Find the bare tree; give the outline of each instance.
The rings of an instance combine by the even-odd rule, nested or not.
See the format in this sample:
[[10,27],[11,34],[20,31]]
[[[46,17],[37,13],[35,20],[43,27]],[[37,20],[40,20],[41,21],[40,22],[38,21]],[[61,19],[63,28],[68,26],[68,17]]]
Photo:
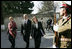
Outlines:
[[54,1],[43,1],[42,4],[43,5],[42,8],[39,8],[39,13],[47,11],[53,10],[54,6]]

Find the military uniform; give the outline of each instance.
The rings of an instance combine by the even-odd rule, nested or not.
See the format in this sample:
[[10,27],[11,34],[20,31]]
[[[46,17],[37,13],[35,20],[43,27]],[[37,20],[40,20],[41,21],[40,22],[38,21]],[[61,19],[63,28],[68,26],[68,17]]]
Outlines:
[[[58,32],[58,42],[57,46],[60,48],[71,48],[71,15],[68,14],[67,16],[63,16],[60,20],[59,19],[57,25],[55,25],[54,30],[54,31]],[[71,10],[71,8],[66,4],[61,5],[64,6],[61,8],[67,8]],[[68,11],[67,10],[67,12],[68,12]]]
[[[59,46],[60,48],[68,48],[68,47],[71,47],[71,18],[67,21],[67,18],[63,22],[63,19],[61,19],[58,21],[58,25],[59,25],[58,32],[59,33],[59,39],[60,41],[59,42],[60,43]],[[64,22],[66,22],[64,25],[62,25]],[[66,22],[67,21],[67,22]]]

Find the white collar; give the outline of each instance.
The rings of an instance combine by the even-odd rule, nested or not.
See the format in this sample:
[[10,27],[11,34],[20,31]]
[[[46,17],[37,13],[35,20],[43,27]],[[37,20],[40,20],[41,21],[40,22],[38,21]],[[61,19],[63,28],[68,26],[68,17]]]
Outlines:
[[25,20],[24,18],[24,21],[28,21],[28,19]]
[[27,23],[28,21],[28,19],[25,20],[24,18],[24,22]]
[[67,19],[67,16],[63,16],[63,19]]
[[35,25],[38,30],[38,23],[35,24]]

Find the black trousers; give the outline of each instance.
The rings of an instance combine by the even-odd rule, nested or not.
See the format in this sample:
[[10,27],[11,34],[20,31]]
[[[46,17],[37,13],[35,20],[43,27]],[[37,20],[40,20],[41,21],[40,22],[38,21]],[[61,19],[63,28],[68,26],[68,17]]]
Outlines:
[[11,48],[15,48],[15,38],[13,38],[13,36],[9,34],[9,40],[12,45],[11,44]]
[[30,36],[28,35],[23,35],[23,39],[26,43],[26,48],[29,48],[29,40]]
[[35,44],[35,48],[40,48],[41,41],[41,37],[37,38],[34,39]]

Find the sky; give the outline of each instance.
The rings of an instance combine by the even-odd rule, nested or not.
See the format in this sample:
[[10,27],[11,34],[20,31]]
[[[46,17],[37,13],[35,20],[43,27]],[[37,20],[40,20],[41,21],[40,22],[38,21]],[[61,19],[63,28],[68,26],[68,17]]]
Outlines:
[[[35,3],[34,4],[33,10],[35,10],[31,13],[34,14],[38,13],[38,8],[41,8],[42,7],[42,3],[41,5],[42,1],[31,1]],[[65,2],[70,5],[71,5],[71,1],[63,1]],[[56,10],[56,12],[59,12],[60,8],[59,10],[59,5]],[[62,1],[54,1],[54,4],[56,2],[60,2],[62,5]]]
[[33,10],[32,14],[36,14],[38,12],[38,8],[41,8],[42,7],[42,3],[41,5],[42,1],[31,1],[34,2],[34,7],[33,8],[34,12]]

